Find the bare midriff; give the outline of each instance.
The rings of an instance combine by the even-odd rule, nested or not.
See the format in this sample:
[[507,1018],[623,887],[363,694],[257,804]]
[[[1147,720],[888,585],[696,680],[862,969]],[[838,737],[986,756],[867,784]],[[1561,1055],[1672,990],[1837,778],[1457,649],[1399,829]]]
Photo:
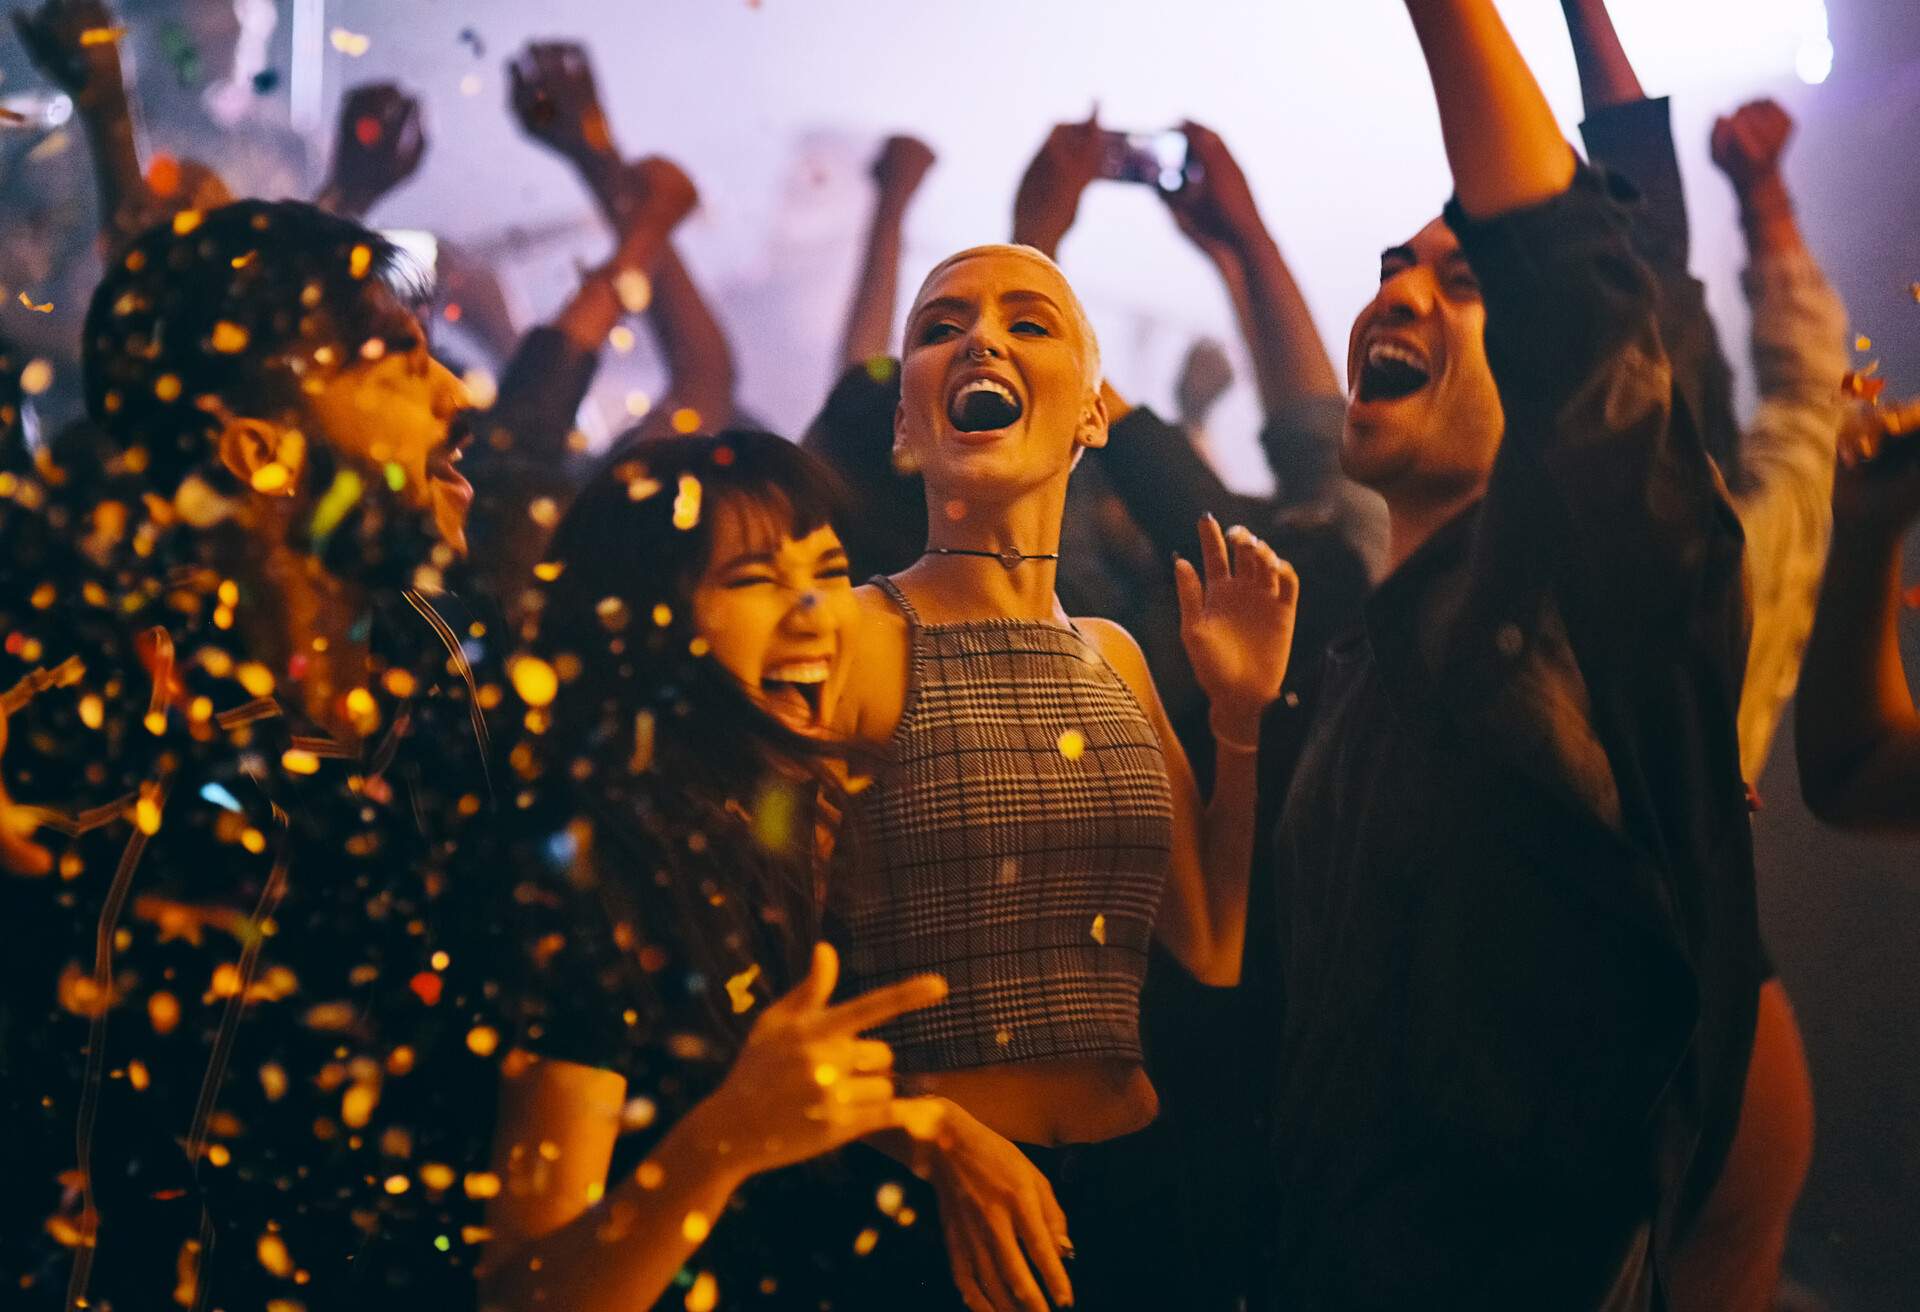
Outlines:
[[1143,1067],[1134,1061],[1075,1059],[904,1076],[913,1092],[946,1097],[1008,1140],[1043,1146],[1104,1141],[1139,1131],[1152,1122],[1159,1110],[1157,1094]]

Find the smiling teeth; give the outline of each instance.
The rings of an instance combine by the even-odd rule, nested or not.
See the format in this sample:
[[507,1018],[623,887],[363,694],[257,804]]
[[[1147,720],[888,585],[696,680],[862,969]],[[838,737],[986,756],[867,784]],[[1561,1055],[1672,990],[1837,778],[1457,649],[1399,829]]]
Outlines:
[[971,380],[956,393],[956,402],[965,400],[968,396],[979,393],[989,393],[1000,397],[1010,404],[1017,404],[1016,399],[1007,387],[991,379],[983,379]]
[[829,663],[823,659],[814,661],[792,662],[766,670],[763,674],[763,679],[792,684],[816,684],[825,682],[829,674]]
[[1429,367],[1425,359],[1418,354],[1406,348],[1390,342],[1375,342],[1368,351],[1367,360],[1368,365],[1377,365],[1388,362],[1399,363],[1424,372],[1428,371]]

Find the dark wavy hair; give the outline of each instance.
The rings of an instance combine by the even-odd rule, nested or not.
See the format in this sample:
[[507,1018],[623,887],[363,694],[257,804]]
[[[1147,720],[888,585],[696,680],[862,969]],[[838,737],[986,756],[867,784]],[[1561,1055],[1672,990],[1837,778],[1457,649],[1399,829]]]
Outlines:
[[[844,793],[826,766],[824,744],[793,732],[761,709],[709,653],[692,625],[692,594],[711,559],[715,522],[724,515],[750,515],[757,531],[806,536],[844,511],[844,494],[830,470],[787,440],[765,432],[732,429],[713,436],[624,437],[603,460],[560,524],[546,553],[530,646],[561,678],[545,740],[562,759],[550,759],[546,775],[564,779],[574,805],[595,821],[597,841],[619,859],[601,866],[621,877],[653,878],[670,900],[676,945],[707,980],[725,979],[754,964],[763,965],[768,995],[780,993],[803,973],[820,928],[814,878],[814,815],[817,802],[844,803]],[[737,1038],[745,1028],[714,998],[719,1027]]]
[[217,408],[264,418],[297,402],[300,380],[317,370],[355,360],[367,341],[418,330],[412,312],[423,296],[418,270],[393,243],[360,225],[299,202],[246,200],[200,214],[191,212],[148,229],[111,265],[89,303],[82,344],[87,412],[120,449],[145,448],[147,478],[155,490],[169,496],[190,472],[206,472],[215,486],[230,489],[211,459]]

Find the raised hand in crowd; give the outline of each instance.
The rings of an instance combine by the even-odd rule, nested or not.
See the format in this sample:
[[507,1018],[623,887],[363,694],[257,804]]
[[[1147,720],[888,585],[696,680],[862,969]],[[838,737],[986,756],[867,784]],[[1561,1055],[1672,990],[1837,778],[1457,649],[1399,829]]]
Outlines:
[[[592,1311],[652,1306],[704,1238],[707,1226],[686,1224],[690,1214],[716,1221],[735,1190],[756,1174],[807,1160],[882,1130],[897,1129],[919,1138],[943,1134],[944,1108],[930,1100],[896,1098],[889,1046],[859,1034],[943,999],[948,989],[938,976],[919,976],[830,1006],[839,971],[838,955],[825,943],[817,945],[809,974],[759,1016],[721,1086],[679,1120],[647,1160],[654,1168],[607,1180],[626,1081],[616,1073],[562,1061],[509,1058],[520,1073],[505,1079],[494,1147],[495,1169],[508,1183],[487,1209],[492,1245],[481,1269],[483,1300],[490,1308],[519,1309],[548,1306]],[[526,1151],[530,1143],[557,1142],[557,1157]],[[623,1242],[605,1238],[615,1220]]]
[[1795,736],[1803,796],[1817,817],[1838,827],[1920,834],[1920,720],[1900,651],[1901,544],[1920,517],[1920,401],[1855,411],[1842,438],[1840,468],[1835,478],[1833,544],[1798,693]]
[[1793,120],[1783,107],[1769,98],[1746,104],[1730,115],[1717,119],[1711,135],[1712,159],[1736,191],[1742,223],[1755,256],[1784,248],[1803,249],[1804,245],[1781,169],[1784,152],[1794,130]]
[[1332,363],[1301,292],[1261,216],[1245,174],[1221,137],[1210,129],[1190,121],[1182,126],[1189,143],[1189,173],[1183,187],[1161,193],[1181,230],[1213,261],[1227,284],[1254,364],[1264,409],[1271,418],[1307,397],[1337,397],[1341,393]]
[[1083,122],[1055,125],[1024,173],[1015,197],[1012,241],[1034,247],[1052,257],[1075,220],[1081,196],[1088,185],[1100,176],[1104,150],[1104,131],[1097,120],[1097,111]]
[[1289,662],[1300,583],[1290,565],[1250,531],[1237,525],[1225,532],[1210,515],[1198,527],[1205,573],[1184,558],[1175,565],[1183,642],[1199,684],[1208,697],[1215,738],[1243,745],[1257,743],[1261,716],[1279,695]]
[[[524,131],[572,165],[616,231],[622,229],[645,187],[637,189],[613,133],[585,47],[573,42],[534,43],[509,63],[510,105]],[[647,323],[667,363],[667,393],[646,419],[646,431],[662,433],[691,413],[698,428],[710,431],[725,425],[732,418],[737,377],[731,346],[721,325],[677,251],[669,244],[661,251],[644,299],[636,299],[628,309],[647,312]]]
[[314,203],[343,216],[362,221],[380,200],[417,172],[428,146],[419,99],[392,83],[371,83],[352,88],[343,100],[329,175]]
[[88,138],[99,196],[101,233],[110,251],[165,215],[143,176],[135,123],[135,110],[117,48],[122,35],[114,12],[104,0],[46,0],[35,9],[14,11],[13,26],[36,67],[74,100],[76,115]]
[[841,360],[844,365],[863,364],[888,355],[890,350],[905,210],[935,162],[935,153],[926,143],[912,136],[897,135],[886,138],[869,171],[877,190],[865,251],[842,343]]

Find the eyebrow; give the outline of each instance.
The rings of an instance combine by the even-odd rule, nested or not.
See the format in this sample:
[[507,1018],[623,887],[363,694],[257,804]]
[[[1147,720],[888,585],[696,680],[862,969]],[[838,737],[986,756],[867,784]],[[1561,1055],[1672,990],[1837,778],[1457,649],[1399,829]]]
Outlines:
[[1381,252],[1380,258],[1382,265],[1392,261],[1400,261],[1411,264],[1418,263],[1418,255],[1410,245],[1398,245],[1387,248]]
[[1015,290],[1003,294],[1001,298],[1002,303],[1039,303],[1059,314],[1060,310],[1056,302],[1044,293],[1034,290]]
[[973,308],[972,302],[958,296],[947,296],[930,300],[922,304],[913,316],[917,319],[934,312],[947,313],[963,313]]

